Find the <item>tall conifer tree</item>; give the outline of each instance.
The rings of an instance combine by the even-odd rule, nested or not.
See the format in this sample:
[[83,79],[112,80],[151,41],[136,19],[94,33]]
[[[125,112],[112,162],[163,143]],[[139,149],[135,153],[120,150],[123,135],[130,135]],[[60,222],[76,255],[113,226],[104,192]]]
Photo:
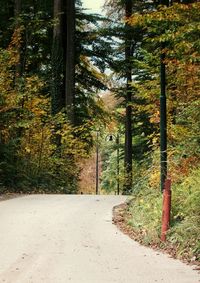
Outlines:
[[66,72],[65,68],[66,60],[66,15],[65,8],[66,8],[64,0],[54,0],[54,25],[53,34],[52,57],[52,79],[51,83],[52,89],[51,87],[52,99],[52,113],[53,115],[62,110],[65,106],[65,84]]
[[74,106],[75,100],[74,102],[75,96],[75,44],[75,0],[67,0],[66,3],[66,25],[67,33],[66,31],[67,36],[66,49],[66,71],[65,92],[65,100],[69,118],[72,124],[74,123]]
[[[131,86],[132,78],[132,64],[131,59],[133,55],[133,49],[131,45],[132,37],[130,30],[130,26],[127,22],[125,25],[125,53],[126,71],[125,69],[126,75],[126,107],[125,128],[125,173],[126,179],[124,187],[124,193],[131,191],[132,183],[132,108],[131,104],[132,100],[132,90]],[[132,0],[126,0],[125,3],[125,11],[126,19],[128,20],[132,13]]]

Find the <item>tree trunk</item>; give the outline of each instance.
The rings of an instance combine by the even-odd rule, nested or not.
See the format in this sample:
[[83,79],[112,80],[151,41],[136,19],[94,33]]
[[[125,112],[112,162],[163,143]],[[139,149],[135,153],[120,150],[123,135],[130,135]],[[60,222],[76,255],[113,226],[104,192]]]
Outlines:
[[70,120],[73,125],[74,121],[74,110],[75,90],[75,1],[73,0],[67,0],[66,3],[67,3],[66,10],[67,35],[66,56],[66,86],[65,93],[66,105],[69,117]]
[[[127,23],[125,27],[126,28],[125,43],[125,50],[126,72],[126,108],[125,129],[125,175],[124,194],[126,194],[130,192],[132,187],[132,105],[131,107],[132,97],[131,85],[132,79],[132,74],[131,57],[132,57],[131,38],[130,27]],[[132,0],[126,0],[125,2],[125,6],[126,18],[130,17],[132,13]]]
[[14,11],[15,17],[18,17],[21,12],[21,0],[15,0],[15,4]]
[[[52,67],[51,90],[51,111],[53,116],[59,113],[63,109],[65,108],[65,84],[66,72],[65,68],[66,60],[66,11],[65,0],[54,0],[54,22],[55,20],[53,32],[52,57]],[[56,133],[62,128],[59,122],[55,126],[54,133],[52,138],[52,142],[56,147],[54,154],[60,157],[61,155],[61,135]]]
[[[20,28],[19,17],[21,13],[22,4],[21,6],[21,0],[15,0],[14,5],[14,15],[16,19],[16,29]],[[18,48],[17,52],[19,56],[19,60],[16,66],[15,77],[15,83],[16,85],[16,80],[20,77],[22,76],[22,61],[21,48],[22,50],[21,46],[19,47]]]
[[52,105],[52,114],[54,115],[60,112],[65,106],[65,83],[66,73],[65,69],[66,57],[66,17],[64,0],[54,0],[54,19],[55,21],[53,33],[52,58],[52,78],[51,83]]

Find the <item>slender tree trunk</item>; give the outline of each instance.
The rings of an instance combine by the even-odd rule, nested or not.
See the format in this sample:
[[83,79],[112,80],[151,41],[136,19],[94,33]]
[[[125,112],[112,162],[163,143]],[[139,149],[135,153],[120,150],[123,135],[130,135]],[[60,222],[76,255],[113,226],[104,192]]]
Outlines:
[[74,110],[75,90],[75,0],[67,0],[66,2],[67,6],[66,7],[66,11],[67,35],[66,56],[66,86],[65,93],[66,105],[69,117],[70,120],[73,125],[74,123]]
[[66,73],[65,69],[66,59],[66,23],[65,0],[54,0],[54,19],[55,21],[53,33],[52,58],[52,78],[51,83],[52,105],[52,114],[55,115],[65,107],[65,83]]
[[[19,17],[21,13],[21,7],[22,9],[21,0],[15,0],[14,5],[14,15],[16,19],[16,29],[20,28]],[[16,80],[20,77],[22,76],[22,61],[21,50],[21,46],[19,46],[17,51],[18,53],[19,59],[18,63],[16,67],[15,76],[15,83],[16,85]]]
[[66,106],[67,110],[69,119],[73,124],[74,120],[74,108],[75,86],[75,0],[54,0],[54,16],[55,22],[53,34],[52,61],[52,113],[53,115],[57,113]]
[[41,132],[41,139],[38,151],[38,156],[39,154],[38,159],[38,175],[40,174],[43,156],[44,140],[44,127],[42,127]]
[[[24,71],[23,64],[23,50],[24,42],[22,39],[22,42],[18,42],[16,47],[18,56],[18,61],[15,67],[15,73],[14,80],[15,88],[19,91],[21,91],[21,86],[20,88],[19,79],[21,79],[23,76]],[[20,37],[23,37],[23,32],[20,28],[20,15],[22,12],[22,1],[20,0],[15,0],[14,3],[14,16],[16,20],[15,31],[18,30],[17,33],[19,32],[20,33]],[[20,139],[23,133],[24,129],[23,127],[18,127],[16,131],[18,138],[18,140],[19,146],[21,142]],[[20,101],[20,105],[23,110],[24,106],[24,98],[23,98],[18,101]],[[20,119],[20,118],[21,117],[17,118]]]
[[[125,47],[125,51],[126,71],[126,109],[125,130],[125,175],[124,194],[126,194],[130,192],[132,187],[132,105],[131,107],[132,97],[131,85],[132,79],[132,72],[131,59],[132,55],[131,40],[131,34],[129,28],[131,27],[127,24],[126,23]],[[126,0],[125,2],[125,6],[126,18],[130,17],[132,13],[132,0]]]
[[21,0],[15,0],[15,4],[14,11],[15,17],[18,17],[21,12]]
[[[65,0],[54,0],[54,26],[53,33],[52,56],[52,67],[51,90],[51,110],[53,117],[57,114],[63,109],[65,108],[65,90],[66,68],[66,9]],[[52,139],[52,143],[55,144],[56,148],[54,154],[61,156],[61,135],[56,133],[62,128],[59,122],[55,124],[55,128]]]

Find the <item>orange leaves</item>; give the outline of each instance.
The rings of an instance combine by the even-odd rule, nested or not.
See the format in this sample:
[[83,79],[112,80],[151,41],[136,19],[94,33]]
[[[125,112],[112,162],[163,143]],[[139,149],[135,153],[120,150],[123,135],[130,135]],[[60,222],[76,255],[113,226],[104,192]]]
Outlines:
[[192,170],[193,168],[197,167],[199,163],[199,159],[195,156],[189,156],[191,157],[181,158],[177,164],[171,164],[171,166],[170,170],[171,174],[172,182],[174,182],[174,183],[182,181],[183,177],[188,176]]
[[22,39],[22,32],[24,31],[24,27],[23,26],[19,26],[21,27],[16,28],[13,33],[11,41],[8,48],[9,50],[15,48],[19,48],[21,47]]
[[20,57],[19,50],[21,46],[22,40],[22,33],[24,29],[24,27],[22,26],[17,28],[16,28],[13,33],[11,41],[7,49],[9,56],[9,66],[15,66],[19,63]]
[[157,111],[155,111],[152,115],[150,119],[150,123],[156,124],[160,123],[160,113],[157,109]]

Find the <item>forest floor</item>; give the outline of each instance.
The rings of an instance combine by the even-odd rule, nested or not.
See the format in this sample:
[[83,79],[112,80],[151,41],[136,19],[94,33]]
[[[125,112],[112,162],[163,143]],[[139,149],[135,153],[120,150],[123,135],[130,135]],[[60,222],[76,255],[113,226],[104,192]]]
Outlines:
[[[141,232],[135,231],[133,227],[132,226],[128,224],[128,222],[131,216],[129,212],[128,211],[128,203],[123,203],[113,208],[113,222],[121,231],[132,239],[138,242],[143,245],[145,245],[143,242],[143,233]],[[161,243],[156,243],[152,242],[147,246],[155,250],[163,252],[170,255],[172,258],[181,260],[185,263],[195,266],[194,270],[196,270],[200,271],[200,262],[195,260],[191,262],[190,260],[190,262],[184,259],[180,258],[177,257],[176,248],[175,246],[174,246],[170,243],[166,241],[164,245],[160,242]]]

